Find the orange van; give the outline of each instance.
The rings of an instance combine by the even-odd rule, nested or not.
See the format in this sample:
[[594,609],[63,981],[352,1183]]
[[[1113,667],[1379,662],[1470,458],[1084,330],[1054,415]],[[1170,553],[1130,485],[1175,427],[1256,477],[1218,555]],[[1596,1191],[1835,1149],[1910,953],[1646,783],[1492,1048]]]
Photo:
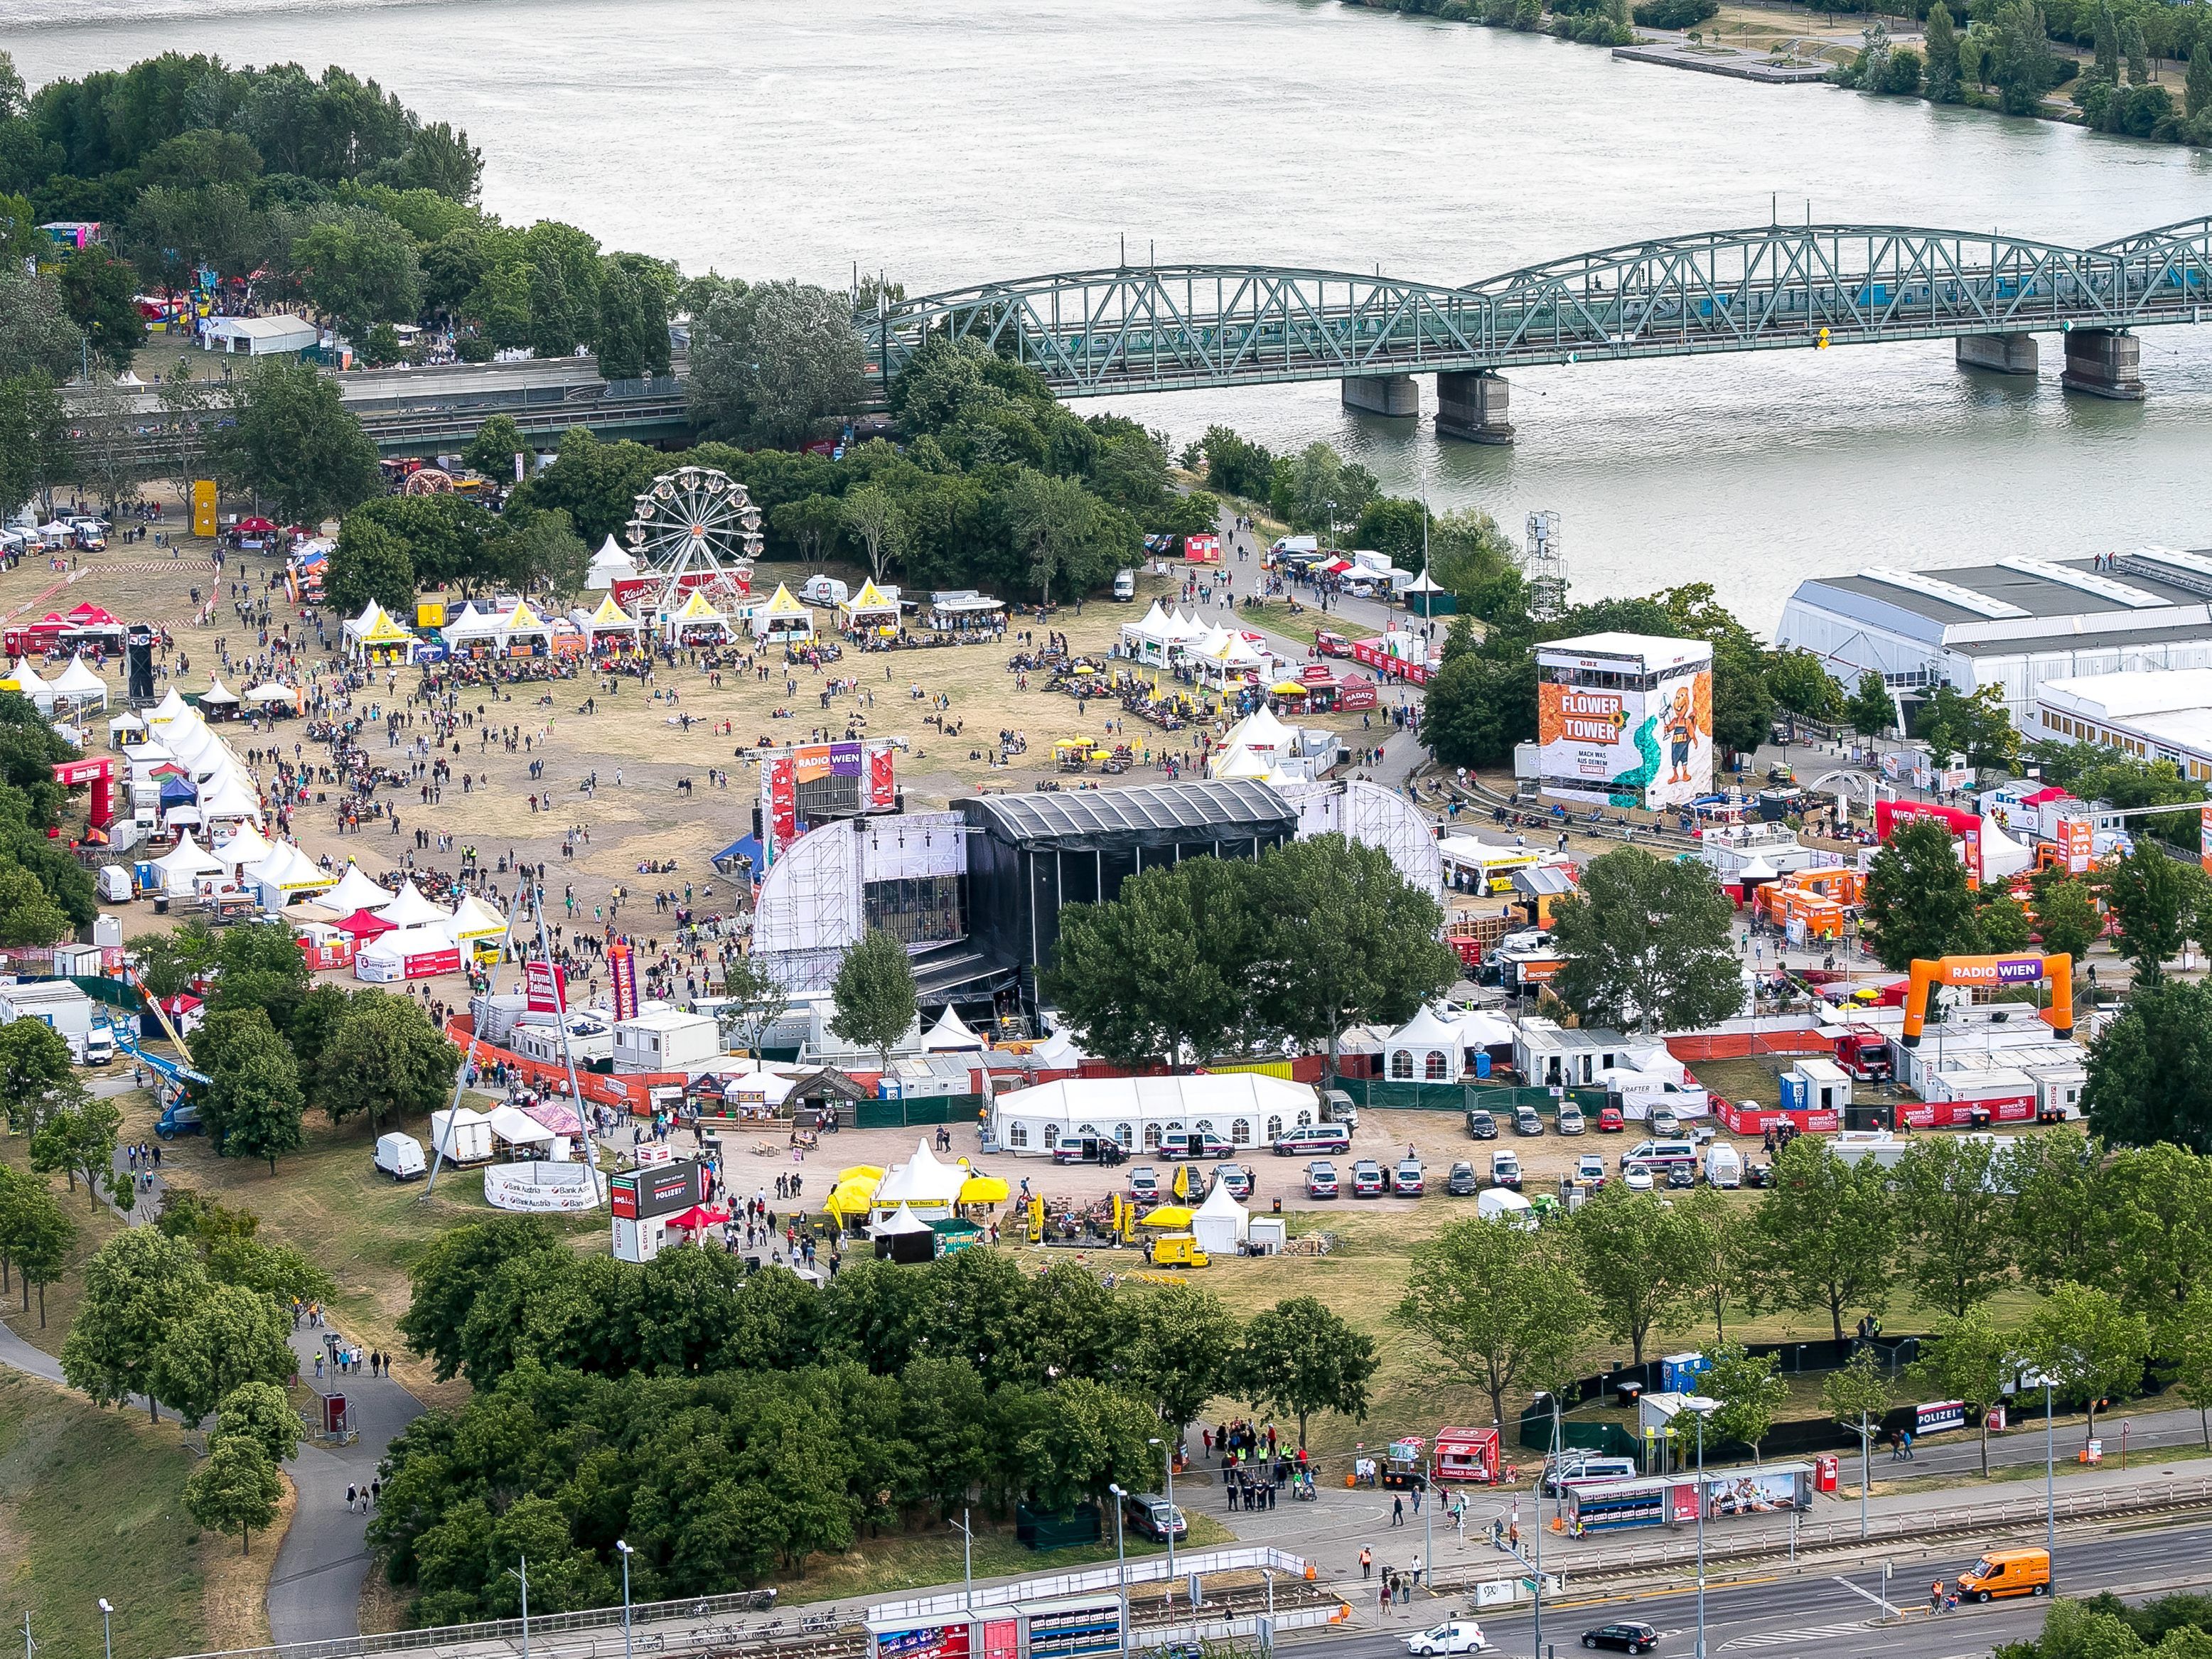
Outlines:
[[1988,1550],[1975,1565],[1959,1575],[1958,1586],[1960,1598],[1985,1603],[1994,1599],[2018,1595],[2044,1596],[2051,1593],[2051,1559],[2048,1551],[2039,1547]]

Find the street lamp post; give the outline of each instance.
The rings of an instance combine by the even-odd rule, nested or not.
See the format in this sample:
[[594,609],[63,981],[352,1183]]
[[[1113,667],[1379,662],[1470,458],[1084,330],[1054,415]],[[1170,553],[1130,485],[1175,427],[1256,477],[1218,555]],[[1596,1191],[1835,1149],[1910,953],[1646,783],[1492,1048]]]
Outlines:
[[2055,1554],[2055,1459],[2053,1421],[2053,1401],[2054,1379],[2047,1370],[2043,1379],[2046,1400],[2046,1554]]
[[99,1599],[98,1605],[102,1614],[104,1650],[107,1659],[112,1659],[112,1650],[111,1621],[112,1606],[106,1599],[103,1597]]
[[973,1610],[972,1530],[969,1521],[969,1510],[963,1506],[962,1521],[959,1524],[963,1538],[963,1611],[971,1614]]
[[[1435,1567],[1433,1547],[1433,1519],[1435,1506],[1435,1490],[1433,1481],[1433,1445],[1425,1452],[1421,1495],[1423,1500],[1424,1531],[1423,1572],[1433,1573]],[[1540,1533],[1540,1503],[1538,1513],[1539,1529]],[[1421,1578],[1417,1575],[1415,1582],[1418,1589]]]
[[635,1551],[623,1540],[617,1539],[615,1547],[622,1559],[625,1659],[634,1659],[630,1583],[630,1559]]
[[1860,1434],[1862,1444],[1861,1535],[1863,1541],[1868,1535],[1868,1494],[1870,1483],[1870,1455],[1869,1448],[1867,1416],[1863,1408],[1861,1414]]
[[1697,1430],[1697,1480],[1693,1489],[1697,1508],[1697,1615],[1698,1626],[1695,1651],[1696,1659],[1705,1659],[1705,1571],[1704,1531],[1706,1497],[1703,1465],[1703,1427],[1705,1412],[1699,1408],[1696,1413]]
[[1126,1657],[1129,1650],[1129,1615],[1122,1519],[1122,1502],[1128,1494],[1116,1484],[1109,1484],[1109,1491],[1114,1500],[1114,1510],[1117,1565],[1117,1593],[1119,1606],[1117,1632],[1117,1650]]
[[507,1570],[507,1576],[517,1577],[520,1586],[521,1632],[521,1647],[522,1659],[529,1659],[529,1619],[527,1593],[527,1571],[526,1555],[519,1554],[520,1571],[512,1569]]
[[1167,1528],[1167,1571],[1171,1583],[1175,1577],[1176,1516],[1173,1483],[1175,1448],[1173,1437],[1164,1438],[1153,1437],[1149,1443],[1162,1446],[1165,1474],[1165,1498],[1170,1511]]

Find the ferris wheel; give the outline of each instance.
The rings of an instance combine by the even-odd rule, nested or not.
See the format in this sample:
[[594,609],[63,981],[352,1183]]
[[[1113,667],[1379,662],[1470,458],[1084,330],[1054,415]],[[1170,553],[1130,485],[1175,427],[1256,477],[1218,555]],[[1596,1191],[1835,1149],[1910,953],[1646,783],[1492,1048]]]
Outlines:
[[725,589],[731,599],[749,591],[751,562],[760,556],[762,514],[744,487],[717,469],[687,466],[656,477],[649,488],[635,498],[635,512],[627,526],[627,540],[641,573],[661,580],[663,599],[688,589]]

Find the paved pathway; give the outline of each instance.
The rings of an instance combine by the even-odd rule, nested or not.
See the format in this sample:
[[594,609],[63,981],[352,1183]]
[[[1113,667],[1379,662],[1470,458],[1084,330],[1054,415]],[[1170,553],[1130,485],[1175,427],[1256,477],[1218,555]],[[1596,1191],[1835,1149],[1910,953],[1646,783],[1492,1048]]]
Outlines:
[[[298,1495],[295,1513],[277,1553],[267,1597],[271,1640],[278,1644],[360,1635],[359,1600],[371,1562],[364,1542],[368,1515],[359,1508],[348,1509],[345,1494],[349,1485],[365,1491],[391,1443],[425,1407],[398,1381],[362,1371],[338,1376],[328,1360],[325,1339],[339,1333],[302,1326],[291,1335],[303,1379],[318,1390],[346,1395],[359,1437],[350,1444],[337,1446],[304,1443],[289,1468]],[[315,1378],[317,1355],[325,1355],[325,1376]]]

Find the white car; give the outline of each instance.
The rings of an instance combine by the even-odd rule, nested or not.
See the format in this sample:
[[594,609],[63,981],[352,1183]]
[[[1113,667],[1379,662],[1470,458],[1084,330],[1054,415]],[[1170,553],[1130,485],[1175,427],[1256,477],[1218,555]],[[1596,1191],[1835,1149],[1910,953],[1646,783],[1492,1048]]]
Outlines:
[[1624,1175],[1624,1184],[1628,1191],[1649,1193],[1654,1189],[1654,1179],[1650,1169],[1639,1165],[1629,1167]]
[[1457,1619],[1422,1632],[1413,1632],[1404,1638],[1409,1653],[1414,1656],[1432,1656],[1483,1653],[1491,1648],[1478,1623],[1471,1620]]

